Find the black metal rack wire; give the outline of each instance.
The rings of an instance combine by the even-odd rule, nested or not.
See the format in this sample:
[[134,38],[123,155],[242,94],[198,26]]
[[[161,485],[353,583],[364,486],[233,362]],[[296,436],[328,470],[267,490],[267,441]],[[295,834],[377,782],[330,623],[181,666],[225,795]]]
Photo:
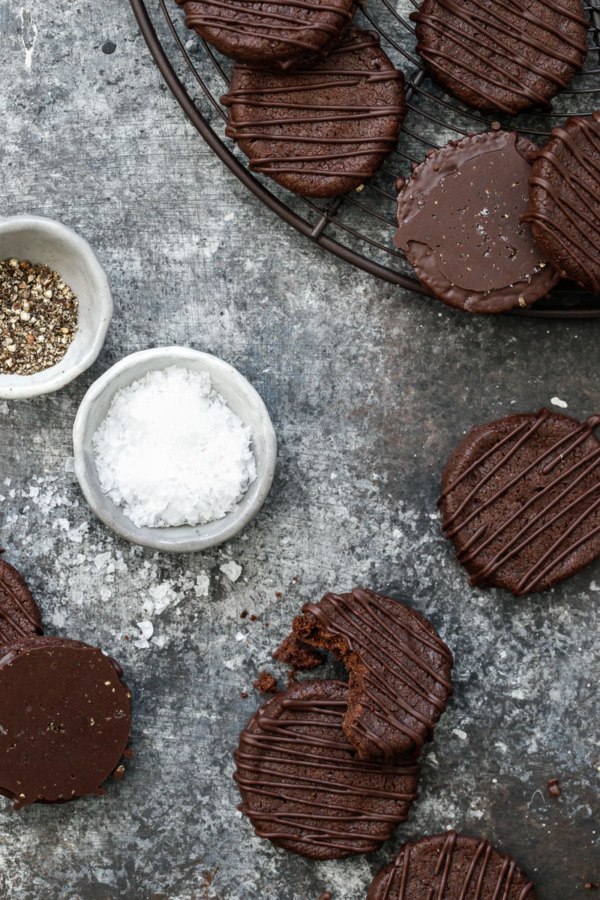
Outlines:
[[[226,112],[218,100],[227,90],[231,65],[193,32],[184,27],[182,10],[171,0],[130,0],[138,24],[150,51],[168,87],[204,140],[245,186],[271,210],[319,246],[368,273],[417,293],[427,295],[427,291],[419,284],[403,254],[394,248],[396,194],[393,182],[400,175],[407,177],[413,163],[421,161],[427,151],[470,133],[489,129],[493,119],[506,127],[516,128],[539,144],[544,142],[552,128],[571,115],[588,115],[600,106],[600,0],[591,0],[584,6],[590,21],[590,51],[583,71],[555,98],[551,107],[513,117],[501,116],[488,117],[453,100],[428,79],[415,49],[416,38],[408,14],[420,4],[411,0],[368,0],[357,15],[357,25],[379,31],[383,48],[406,76],[408,113],[396,149],[375,177],[363,187],[331,202],[320,202],[292,195],[268,179],[251,174],[233,142],[225,136]],[[543,318],[600,318],[600,300],[563,281],[548,300],[538,302],[532,309],[515,311],[515,315]]]

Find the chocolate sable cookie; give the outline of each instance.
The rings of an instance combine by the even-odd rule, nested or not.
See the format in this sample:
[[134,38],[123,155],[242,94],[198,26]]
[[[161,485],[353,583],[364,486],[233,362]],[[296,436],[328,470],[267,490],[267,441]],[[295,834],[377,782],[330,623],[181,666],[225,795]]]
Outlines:
[[445,709],[447,699],[452,690],[450,678],[453,661],[452,654],[429,622],[418,612],[372,591],[356,588],[349,594],[326,594],[318,604],[306,603],[293,624],[294,632],[307,642],[329,650],[346,665],[350,673],[348,710],[344,722],[344,733],[356,748],[361,759],[389,759],[418,752],[426,741],[432,739],[434,725]]
[[556,93],[567,86],[575,74],[583,67],[588,49],[586,40],[588,25],[580,0],[528,0],[524,2],[499,2],[495,0],[424,0],[419,11],[410,17],[416,22],[417,51],[423,60],[431,77],[446,90],[464,102],[485,111],[497,111],[514,114],[537,104],[546,105]]
[[524,155],[537,147],[515,132],[496,131],[472,135],[432,152],[424,162],[415,167],[410,178],[400,189],[397,213],[399,228],[393,243],[405,252],[419,279],[434,295],[448,304],[473,313],[495,313],[519,306],[525,307],[546,295],[560,278],[536,244],[529,226],[520,222],[518,217],[527,211],[531,167]]
[[234,756],[237,766],[234,776],[243,798],[242,810],[250,819],[258,836],[267,838],[277,845],[301,855],[320,860],[340,858],[373,851],[389,838],[397,825],[406,820],[412,801],[416,798],[419,766],[408,763],[401,765],[382,765],[361,761],[343,733],[343,722],[348,702],[348,685],[335,681],[311,681],[292,685],[287,691],[276,695],[255,714],[241,735],[239,747]]
[[277,70],[288,71],[306,64],[319,56],[324,57],[341,39],[353,19],[356,9],[355,0],[274,0],[270,2],[253,2],[249,0],[176,0],[184,8],[186,27],[193,29],[226,56],[240,63]]
[[488,841],[450,832],[445,834],[425,837],[414,844],[407,843],[400,850],[395,860],[377,873],[368,892],[367,900],[434,900],[526,900],[535,900],[534,885],[508,854],[501,856]]
[[130,692],[121,680],[122,673],[118,665],[99,650],[77,641],[46,636],[22,639],[2,649],[0,663],[0,792],[13,800],[15,809],[40,801],[59,802],[89,794],[104,794],[100,785],[116,768],[126,747],[130,731]]
[[598,294],[600,289],[600,112],[596,112],[590,117],[569,118],[563,127],[555,127],[547,144],[528,158],[535,160],[530,179],[529,211],[521,220],[530,224],[536,242],[561,275]]
[[513,415],[472,429],[454,450],[443,473],[441,498],[438,504],[442,515],[442,529],[454,543],[458,559],[470,573],[470,585],[494,585],[508,589],[518,596],[547,589],[580,571],[600,555],[600,442],[592,431],[600,426],[600,416],[592,416],[582,424],[567,416],[543,409],[536,414]]
[[20,638],[42,633],[42,623],[40,611],[23,578],[15,568],[0,558],[0,648],[5,644]]
[[294,193],[315,197],[333,197],[358,187],[374,174],[395,146],[406,110],[404,96],[404,78],[380,48],[377,34],[352,27],[343,41],[327,58],[299,72],[288,74],[252,69],[244,65],[237,65],[233,68],[229,92],[221,101],[229,110],[227,133],[248,157],[251,171],[264,173]]

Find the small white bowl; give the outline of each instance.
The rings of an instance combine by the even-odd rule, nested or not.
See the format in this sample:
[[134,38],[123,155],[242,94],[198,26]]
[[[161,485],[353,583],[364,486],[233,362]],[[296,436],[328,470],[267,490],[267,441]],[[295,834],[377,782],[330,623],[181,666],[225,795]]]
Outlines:
[[[92,385],[83,399],[75,420],[73,432],[75,472],[88,504],[104,524],[129,541],[157,550],[172,552],[192,552],[204,550],[233,538],[255,517],[264,502],[273,481],[277,452],[276,436],[267,410],[259,394],[235,368],[215,356],[188,348],[173,346],[146,350],[129,355],[113,366]],[[235,509],[222,518],[203,525],[166,527],[137,527],[101,489],[92,446],[93,436],[106,415],[116,392],[154,370],[160,370],[176,365],[197,372],[208,372],[214,388],[252,431],[252,449],[256,462],[257,476]]]
[[113,312],[113,302],[110,287],[105,273],[90,245],[70,228],[56,221],[47,218],[23,215],[0,220],[0,260],[14,258],[48,266],[59,274],[73,291],[79,302],[77,332],[64,357],[56,365],[32,375],[0,374],[0,399],[24,399],[55,391],[69,383],[92,365],[101,350]]

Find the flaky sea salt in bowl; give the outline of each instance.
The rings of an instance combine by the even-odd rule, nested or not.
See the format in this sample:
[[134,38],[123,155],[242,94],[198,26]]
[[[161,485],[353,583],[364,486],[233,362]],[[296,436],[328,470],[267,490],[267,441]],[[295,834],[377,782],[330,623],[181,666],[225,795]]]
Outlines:
[[[188,348],[168,347],[138,352],[121,360],[92,385],[79,407],[73,433],[76,474],[89,506],[106,525],[128,540],[151,548],[171,552],[192,552],[206,549],[233,538],[254,518],[268,494],[274,475],[277,449],[275,433],[267,410],[258,393],[236,369],[215,356]],[[202,445],[202,436],[196,433],[203,423],[218,443],[226,431],[231,444],[227,452],[212,453]],[[136,455],[121,440],[120,429],[137,440],[149,444],[148,452]],[[177,420],[189,408],[190,423],[196,422],[183,446]],[[159,491],[152,491],[151,472],[165,459]],[[215,489],[203,490],[201,468],[194,463],[199,455]],[[159,421],[165,421],[164,433],[152,432],[151,411],[155,402]],[[164,391],[176,389],[174,410],[165,402]],[[164,494],[172,484],[175,495],[173,504]],[[164,524],[188,519],[199,524]],[[189,485],[189,498],[182,493],[182,484]],[[185,479],[181,477],[181,465],[188,467]],[[219,517],[209,521],[202,521],[213,514]],[[133,421],[126,426],[128,413]]]

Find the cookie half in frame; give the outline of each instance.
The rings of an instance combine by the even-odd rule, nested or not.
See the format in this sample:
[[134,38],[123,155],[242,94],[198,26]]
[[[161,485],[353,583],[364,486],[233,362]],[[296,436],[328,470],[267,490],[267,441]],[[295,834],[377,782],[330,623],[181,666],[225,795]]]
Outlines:
[[535,900],[534,885],[508,854],[502,855],[486,840],[450,832],[444,834],[425,837],[413,844],[407,843],[400,850],[395,860],[377,873],[368,892],[367,900],[450,900],[530,900]]
[[432,152],[414,168],[411,177],[400,186],[397,211],[398,229],[393,243],[406,254],[421,283],[446,304],[474,313],[497,313],[517,307],[526,307],[547,295],[560,278],[536,243],[530,227],[519,220],[528,210],[531,166],[525,155],[538,147],[517,133],[498,130],[471,135]]
[[343,721],[348,707],[348,686],[341,682],[316,680],[292,684],[287,691],[277,694],[260,708],[240,735],[239,746],[234,756],[237,767],[234,775],[243,799],[241,809],[252,822],[257,835],[295,853],[318,860],[335,859],[373,851],[389,838],[398,824],[405,821],[416,794],[420,767],[410,760],[396,764],[377,764],[361,761],[343,732]]
[[42,633],[42,621],[40,611],[24,579],[14,567],[4,560],[0,558],[0,653],[3,645],[8,644],[15,640]]
[[186,26],[195,31],[224,55],[240,63],[288,72],[307,64],[319,57],[324,58],[340,41],[351,23],[356,10],[355,0],[272,0],[268,2],[255,2],[251,0],[175,0],[183,6]]
[[506,2],[502,0],[423,0],[419,10],[410,16],[416,23],[417,49],[431,77],[447,91],[465,103],[484,111],[515,114],[536,105],[545,106],[560,91],[567,87],[576,73],[582,69],[588,52],[587,33],[589,26],[580,0],[528,0],[524,2]]
[[562,414],[543,409],[534,414],[517,414],[471,429],[451,454],[443,474],[441,498],[438,503],[442,519],[442,530],[453,541],[458,559],[470,575],[470,585],[503,587],[518,596],[548,589],[577,573],[600,556],[600,442],[594,432],[600,425],[600,415],[592,416],[582,423]]
[[233,69],[229,92],[220,101],[229,108],[227,135],[233,138],[248,158],[250,171],[267,175],[284,187],[299,195],[314,197],[335,197],[359,187],[374,175],[395,146],[406,111],[403,77],[379,46],[377,33],[352,28],[338,47],[325,59],[294,73],[279,73],[237,64]]

